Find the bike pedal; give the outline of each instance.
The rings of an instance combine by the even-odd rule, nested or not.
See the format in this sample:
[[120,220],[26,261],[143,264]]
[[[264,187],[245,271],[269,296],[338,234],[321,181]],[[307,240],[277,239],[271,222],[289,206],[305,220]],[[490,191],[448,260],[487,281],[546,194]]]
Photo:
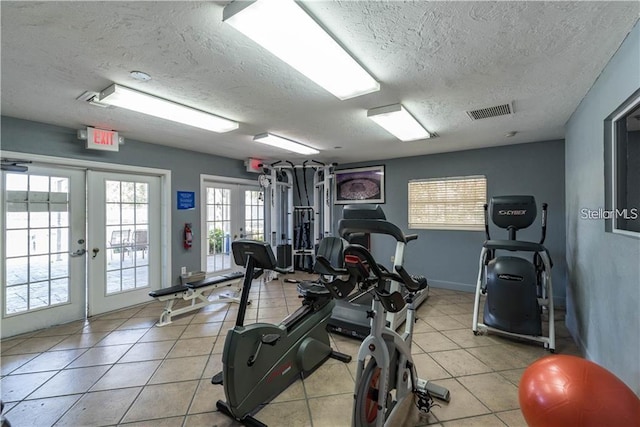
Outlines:
[[417,399],[416,405],[419,411],[425,413],[429,413],[431,408],[438,405],[434,403],[433,399],[428,392],[420,391],[415,392]]
[[212,377],[211,383],[217,385],[222,385],[223,383],[223,372],[220,372],[218,373]]

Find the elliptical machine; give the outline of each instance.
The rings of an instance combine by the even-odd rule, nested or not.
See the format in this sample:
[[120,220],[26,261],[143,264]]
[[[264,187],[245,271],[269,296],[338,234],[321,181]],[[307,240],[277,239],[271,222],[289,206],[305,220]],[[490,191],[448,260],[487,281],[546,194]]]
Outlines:
[[[484,204],[486,240],[481,251],[474,307],[474,315],[472,329],[476,336],[482,330],[543,343],[545,348],[553,353],[555,349],[555,332],[553,296],[551,274],[552,263],[548,251],[543,245],[546,236],[547,204],[542,204],[542,235],[539,243],[516,240],[516,231],[529,227],[536,218],[536,203],[534,196],[497,196],[491,198],[490,204],[491,218],[494,224],[509,231],[508,240],[491,240],[489,229],[489,205]],[[496,251],[503,251],[533,253],[533,261],[516,256],[496,255]],[[548,335],[544,337],[542,329],[542,313],[545,309],[548,313]],[[483,318],[483,323],[478,322],[480,298],[482,294],[486,294]]]
[[219,400],[216,405],[221,412],[246,425],[266,426],[253,417],[255,413],[299,378],[305,378],[330,357],[348,363],[351,357],[331,349],[326,326],[335,303],[326,292],[318,293],[308,290],[305,294],[301,307],[278,324],[258,323],[245,326],[244,321],[252,279],[256,277],[255,268],[285,273],[287,269],[277,268],[274,254],[268,243],[248,240],[238,240],[231,243],[235,264],[246,266],[245,275],[238,314],[235,327],[228,332],[222,355],[223,371],[213,377],[212,383],[224,385],[226,401]]
[[[399,409],[404,407],[403,402],[411,398],[420,411],[428,412],[434,404],[432,396],[448,402],[450,398],[449,390],[428,381],[418,378],[411,352],[412,337],[415,320],[415,296],[428,287],[426,278],[409,275],[402,265],[394,265],[395,272],[390,272],[382,265],[377,263],[368,250],[361,245],[351,244],[344,249],[344,268],[335,268],[320,254],[316,259],[335,279],[323,282],[333,297],[337,299],[346,299],[356,286],[362,291],[370,293],[373,298],[373,304],[368,314],[370,322],[370,333],[361,344],[358,354],[352,421],[353,426],[377,427],[398,425],[400,416]],[[417,238],[417,235],[406,235],[395,225],[385,220],[373,219],[345,219],[340,222],[341,235],[346,236],[356,233],[376,233],[393,236],[396,241],[396,253],[403,253],[406,243]],[[406,307],[405,333],[400,334],[386,325],[387,313],[396,313]],[[401,285],[394,289],[389,286],[390,281]],[[348,275],[346,280],[339,277]]]

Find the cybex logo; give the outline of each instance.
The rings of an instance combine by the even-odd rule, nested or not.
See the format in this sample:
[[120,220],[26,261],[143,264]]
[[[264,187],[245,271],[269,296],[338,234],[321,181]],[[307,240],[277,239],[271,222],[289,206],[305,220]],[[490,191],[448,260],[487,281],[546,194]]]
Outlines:
[[507,274],[499,274],[498,277],[499,279],[511,281],[523,281],[523,277],[522,276]]
[[498,213],[499,215],[508,216],[518,216],[525,215],[527,212],[527,210],[499,210]]

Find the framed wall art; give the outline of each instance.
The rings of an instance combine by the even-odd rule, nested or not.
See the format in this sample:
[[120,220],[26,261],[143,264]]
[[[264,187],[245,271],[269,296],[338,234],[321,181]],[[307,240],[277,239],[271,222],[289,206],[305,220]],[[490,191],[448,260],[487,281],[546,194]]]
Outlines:
[[341,170],[335,171],[335,192],[335,204],[377,203],[385,203],[385,170],[384,165]]

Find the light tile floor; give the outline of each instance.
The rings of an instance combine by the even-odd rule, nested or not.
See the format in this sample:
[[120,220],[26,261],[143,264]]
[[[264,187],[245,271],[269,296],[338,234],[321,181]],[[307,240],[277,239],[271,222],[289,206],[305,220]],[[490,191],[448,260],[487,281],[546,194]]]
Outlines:
[[[210,384],[211,377],[221,370],[221,357],[226,331],[234,325],[237,305],[213,304],[194,314],[182,316],[169,325],[161,328],[155,326],[164,304],[152,302],[144,305],[7,339],[1,342],[1,386],[6,416],[14,427],[43,426],[232,426],[239,425],[216,411],[215,402],[224,398],[223,387]],[[517,387],[521,374],[530,363],[547,354],[540,344],[519,342],[496,336],[474,336],[470,329],[473,307],[473,294],[432,288],[428,299],[417,311],[413,350],[419,376],[447,387],[451,392],[451,402],[435,408],[427,417],[409,409],[405,425],[466,426],[526,426],[519,409]],[[350,426],[355,363],[346,364],[330,359],[307,379],[297,381],[257,414],[256,418],[272,426]],[[247,323],[255,320],[277,322],[300,305],[295,285],[278,281],[266,283],[255,281],[251,293],[253,303],[247,312]],[[580,355],[564,325],[564,313],[556,311],[557,353]],[[360,342],[334,334],[331,339],[334,349],[356,357]]]

